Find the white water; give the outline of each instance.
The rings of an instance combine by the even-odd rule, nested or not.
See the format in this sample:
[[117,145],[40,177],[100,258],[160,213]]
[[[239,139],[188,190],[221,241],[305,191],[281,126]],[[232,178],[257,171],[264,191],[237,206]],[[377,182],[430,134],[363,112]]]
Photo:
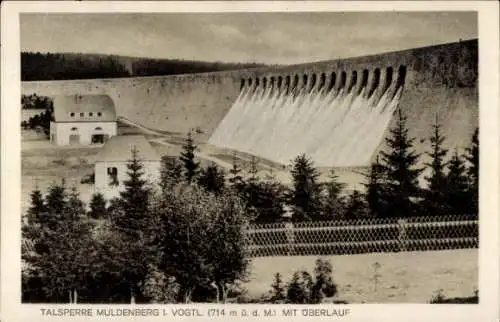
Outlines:
[[215,145],[248,153],[284,164],[289,164],[298,154],[305,153],[313,160],[316,166],[351,167],[369,165],[372,156],[383,137],[401,96],[401,89],[392,97],[390,88],[378,100],[376,93],[369,98],[364,97],[365,88],[357,95],[352,92],[319,90],[315,89],[308,92],[303,89],[297,90],[295,96],[276,89],[250,86],[245,86],[229,111],[211,136],[209,143]]

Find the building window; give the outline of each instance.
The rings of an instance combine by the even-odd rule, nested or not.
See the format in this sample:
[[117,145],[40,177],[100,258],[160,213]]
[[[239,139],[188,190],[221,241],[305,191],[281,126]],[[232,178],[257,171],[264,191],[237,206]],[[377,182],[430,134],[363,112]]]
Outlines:
[[80,113],[80,117],[84,117],[84,113],[82,113],[84,112]]
[[93,113],[91,112],[89,112],[89,116],[92,117],[93,115]]
[[74,111],[73,113],[72,111],[70,114],[71,117],[74,117],[75,115]]
[[77,127],[73,127],[72,126],[71,131],[77,131]]
[[117,175],[117,168],[115,167],[109,167],[107,168],[107,172],[109,179],[109,185],[112,186],[118,186],[119,184],[118,178]]
[[102,116],[102,114],[103,113],[99,112],[97,114],[98,117]]

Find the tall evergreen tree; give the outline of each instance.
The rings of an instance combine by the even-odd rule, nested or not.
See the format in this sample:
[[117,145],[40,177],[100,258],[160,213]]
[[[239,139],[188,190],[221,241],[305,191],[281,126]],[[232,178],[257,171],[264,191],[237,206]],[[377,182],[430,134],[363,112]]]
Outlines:
[[357,190],[353,190],[347,199],[345,203],[345,210],[343,214],[343,217],[348,220],[360,219],[365,218],[369,214],[369,210],[366,204],[362,193]]
[[183,150],[181,154],[180,158],[184,165],[184,176],[187,182],[190,183],[197,177],[199,170],[199,162],[195,161],[195,156],[196,146],[192,137],[192,133],[189,131],[186,142],[183,146]]
[[444,160],[448,151],[442,147],[445,139],[441,132],[441,126],[438,121],[436,116],[436,121],[433,126],[434,130],[432,135],[429,140],[431,144],[431,151],[426,154],[433,160],[424,164],[431,169],[430,175],[425,178],[428,183],[428,187],[424,192],[423,209],[427,215],[440,215],[444,214],[449,210],[445,208],[446,180],[444,171],[447,163]]
[[180,182],[182,177],[182,164],[178,162],[177,158],[166,156],[161,157],[160,180],[160,185],[163,190],[176,184]]
[[29,210],[28,208],[27,216],[28,222],[35,221],[37,221],[40,215],[46,211],[46,207],[44,201],[43,196],[41,192],[37,186],[34,191],[32,191],[30,195],[31,199],[31,204]]
[[102,193],[94,193],[90,201],[89,205],[90,209],[88,213],[88,214],[90,218],[99,219],[103,219],[107,217],[107,213],[106,202]]
[[139,157],[139,152],[135,146],[131,151],[132,156],[127,165],[128,170],[127,173],[128,177],[124,182],[124,190],[120,191],[120,198],[119,202],[114,202],[113,211],[111,215],[113,229],[117,238],[110,240],[110,247],[117,253],[121,254],[120,258],[121,262],[117,264],[121,269],[115,272],[129,290],[131,297],[141,302],[145,300],[141,286],[148,275],[148,271],[153,255],[152,253],[153,249],[150,238],[152,238],[150,231],[155,228],[149,207],[150,200],[150,190],[147,185],[147,181],[143,179],[143,164]]
[[320,218],[321,202],[321,185],[317,182],[319,174],[316,168],[314,168],[312,161],[307,158],[305,154],[302,154],[294,158],[291,173],[293,181],[293,188],[289,195],[289,203],[294,208],[292,220],[296,221],[311,220],[316,220]]
[[250,164],[249,175],[250,175],[248,179],[249,182],[256,182],[259,180],[258,175],[258,167],[257,160],[255,156],[252,156],[251,159]]
[[451,214],[460,214],[469,213],[471,210],[471,200],[468,188],[467,168],[464,161],[456,149],[448,165],[448,172],[446,178],[447,183],[446,198],[446,205]]
[[399,108],[398,111],[397,125],[390,130],[391,136],[385,139],[389,152],[381,151],[382,159],[387,182],[385,186],[386,190],[383,195],[383,199],[387,206],[385,213],[390,217],[406,217],[415,215],[416,212],[415,199],[420,199],[421,193],[418,183],[418,179],[422,169],[416,167],[419,156],[413,149],[414,139],[409,137],[407,126],[407,118]]
[[41,220],[46,222],[47,226],[51,229],[56,229],[54,228],[58,226],[58,222],[62,222],[64,218],[64,212],[66,209],[66,205],[68,194],[64,178],[60,184],[54,184],[49,187],[47,195],[45,197],[45,201],[46,211],[41,219]]
[[224,171],[219,169],[215,163],[216,162],[212,162],[212,164],[206,168],[201,170],[200,174],[198,178],[198,183],[205,189],[210,192],[218,194],[222,192],[225,186],[225,175]]
[[64,183],[52,185],[46,198],[46,202],[48,206],[40,216],[33,216],[30,221],[23,226],[23,238],[29,238],[31,247],[23,247],[23,259],[28,264],[29,270],[24,276],[37,279],[43,295],[40,300],[47,302],[67,303],[68,301],[77,302],[76,291],[84,291],[87,286],[87,281],[93,277],[91,271],[94,246],[91,233],[92,229],[89,223],[86,219],[84,206],[75,188],[68,195]]
[[338,177],[333,168],[330,173],[328,182],[324,183],[325,196],[323,202],[323,219],[327,220],[331,220],[337,217],[341,216],[344,210],[344,197],[342,196],[342,192],[346,185],[338,181]]
[[283,208],[285,200],[285,187],[272,176],[268,176],[264,180],[260,180],[254,187],[254,198],[251,205],[256,211],[256,216],[253,220],[257,223],[265,223],[280,222],[283,218]]
[[365,178],[368,182],[363,184],[366,188],[366,195],[365,193],[366,202],[368,206],[370,214],[375,217],[384,217],[384,204],[382,198],[385,181],[384,178],[384,169],[379,160],[379,156],[377,156],[375,161],[371,165],[369,173],[367,174]]
[[135,146],[131,149],[131,158],[127,164],[127,173],[128,177],[123,183],[125,188],[120,193],[123,209],[114,218],[116,228],[124,232],[133,236],[137,236],[140,231],[144,228],[144,221],[148,213],[149,198],[150,190],[147,186],[147,181],[143,177],[144,173],[143,168],[143,164],[139,156],[139,152]]
[[238,165],[235,153],[233,153],[232,163],[232,167],[229,172],[230,176],[228,180],[230,185],[235,192],[240,193],[241,193],[244,188],[245,184],[243,178],[240,173],[241,173],[242,169]]
[[469,146],[466,150],[466,158],[470,165],[468,169],[467,174],[469,177],[469,185],[470,197],[472,200],[472,204],[476,208],[472,210],[477,214],[479,205],[479,130],[477,127],[472,136],[470,148]]

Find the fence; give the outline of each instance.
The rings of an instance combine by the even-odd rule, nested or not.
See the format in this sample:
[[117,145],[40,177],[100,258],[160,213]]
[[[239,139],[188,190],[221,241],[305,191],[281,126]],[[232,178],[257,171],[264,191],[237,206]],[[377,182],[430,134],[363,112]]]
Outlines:
[[428,217],[417,217],[401,219],[369,219],[350,221],[335,221],[263,224],[250,226],[247,232],[250,256],[255,257],[274,256],[311,255],[337,255],[382,252],[391,252],[478,248],[478,220],[469,216]]

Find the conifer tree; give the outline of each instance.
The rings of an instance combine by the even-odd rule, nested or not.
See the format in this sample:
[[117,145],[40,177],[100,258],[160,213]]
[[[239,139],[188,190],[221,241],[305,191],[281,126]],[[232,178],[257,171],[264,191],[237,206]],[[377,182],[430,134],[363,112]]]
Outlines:
[[271,175],[260,181],[254,186],[255,192],[255,197],[253,200],[252,206],[257,210],[257,217],[253,220],[257,223],[266,223],[279,222],[282,220],[283,212],[283,207],[285,200],[285,187]]
[[195,156],[194,152],[196,151],[196,146],[192,137],[192,133],[189,131],[185,145],[183,145],[183,150],[181,154],[180,158],[184,165],[184,176],[187,182],[190,183],[197,177],[199,170],[199,162],[195,161]]
[[370,214],[375,217],[380,217],[384,216],[384,210],[382,197],[383,193],[384,185],[384,171],[383,167],[380,163],[378,155],[375,161],[371,165],[369,173],[366,176],[367,183],[362,184],[366,187],[366,195],[365,193],[366,202],[368,206]]
[[248,182],[253,183],[251,182],[256,182],[259,180],[258,175],[258,170],[257,161],[255,156],[253,156],[251,157],[249,173],[250,175],[248,179]]
[[479,130],[477,127],[472,136],[470,148],[469,146],[466,150],[466,159],[470,165],[467,171],[467,174],[469,178],[469,189],[470,197],[472,201],[473,210],[476,214],[478,213],[479,197]]
[[469,213],[471,210],[471,201],[468,186],[467,169],[464,161],[456,149],[448,165],[448,172],[446,178],[447,185],[446,196],[445,194],[447,208],[451,214],[460,214]]
[[271,302],[275,303],[279,303],[285,300],[286,298],[286,284],[283,282],[281,274],[279,272],[274,275],[273,283],[271,286]]
[[50,228],[57,226],[57,221],[62,221],[63,214],[66,209],[67,194],[67,190],[64,178],[59,185],[55,184],[49,187],[48,193],[45,198],[45,203],[47,212],[44,214],[48,215],[42,220],[46,221]]
[[427,215],[441,215],[447,212],[445,206],[446,180],[444,171],[447,163],[444,160],[448,151],[442,147],[445,139],[441,132],[441,126],[438,121],[436,116],[436,122],[433,126],[434,130],[432,135],[429,140],[431,144],[431,151],[426,154],[433,160],[424,164],[431,169],[431,174],[425,178],[428,183],[428,187],[424,192],[423,209]]
[[29,222],[23,226],[23,237],[30,239],[31,245],[30,249],[23,248],[23,259],[29,264],[31,273],[27,274],[28,278],[36,277],[44,294],[44,301],[65,303],[69,301],[76,302],[77,291],[85,290],[88,280],[91,279],[92,255],[94,248],[91,232],[91,226],[86,220],[84,205],[74,187],[68,195],[63,182],[51,186],[45,199],[47,206],[40,216],[33,216]]
[[238,193],[241,193],[244,188],[245,184],[243,178],[240,174],[242,170],[238,165],[235,153],[233,153],[232,166],[232,167],[229,172],[230,176],[228,180],[233,190]]
[[382,151],[382,160],[386,177],[386,182],[383,197],[383,199],[387,206],[385,214],[390,217],[407,217],[415,215],[416,212],[415,199],[420,199],[421,193],[418,183],[418,179],[422,169],[416,167],[420,156],[413,150],[414,138],[409,137],[406,123],[407,119],[401,110],[402,109],[398,109],[398,118],[396,126],[390,130],[391,136],[385,139],[389,152]]
[[124,190],[120,191],[120,201],[114,203],[113,212],[111,215],[112,225],[116,238],[110,241],[110,246],[120,255],[119,260],[121,261],[118,265],[121,269],[115,273],[125,282],[130,292],[130,296],[134,298],[138,301],[145,301],[141,287],[148,275],[148,267],[153,257],[150,232],[155,226],[149,209],[150,197],[150,190],[147,185],[147,181],[143,179],[143,164],[139,157],[139,152],[135,146],[131,151],[131,158],[127,165],[128,170],[127,173],[128,177],[124,182]]
[[123,204],[122,207],[124,208],[115,219],[115,224],[118,229],[128,234],[136,236],[139,231],[143,228],[144,220],[147,215],[148,209],[150,189],[147,186],[147,181],[143,179],[144,172],[143,169],[143,164],[139,157],[139,152],[135,146],[131,149],[131,158],[127,164],[127,173],[128,177],[123,183],[125,188],[120,193],[120,197]]
[[341,216],[344,210],[344,197],[342,196],[342,192],[346,185],[338,181],[338,177],[334,169],[330,170],[329,181],[324,184],[325,192],[325,196],[323,202],[323,218],[326,220],[331,220],[336,217]]
[[291,173],[293,181],[293,188],[289,195],[289,204],[294,207],[293,220],[297,221],[310,220],[316,220],[320,218],[321,202],[321,185],[317,182],[319,175],[316,168],[314,168],[312,161],[307,158],[305,154],[301,154],[294,159]]
[[34,191],[32,191],[30,195],[31,199],[31,204],[29,210],[28,208],[27,216],[28,222],[34,221],[36,222],[41,214],[46,211],[46,207],[44,201],[43,196],[41,192],[37,186]]
[[88,214],[90,218],[99,219],[103,219],[107,217],[107,213],[106,202],[102,193],[97,192],[93,194],[89,204],[90,209],[88,213]]
[[357,190],[353,190],[347,199],[345,203],[345,210],[343,214],[343,217],[348,220],[351,220],[365,218],[369,212],[368,208],[363,197],[362,193]]
[[160,180],[160,185],[163,190],[176,184],[180,182],[182,177],[182,164],[178,162],[177,158],[166,156],[161,157]]
[[225,186],[225,175],[224,171],[219,169],[215,163],[216,162],[212,162],[212,164],[206,168],[201,170],[200,174],[198,178],[198,184],[202,187],[209,192],[212,192],[218,194],[222,192]]

